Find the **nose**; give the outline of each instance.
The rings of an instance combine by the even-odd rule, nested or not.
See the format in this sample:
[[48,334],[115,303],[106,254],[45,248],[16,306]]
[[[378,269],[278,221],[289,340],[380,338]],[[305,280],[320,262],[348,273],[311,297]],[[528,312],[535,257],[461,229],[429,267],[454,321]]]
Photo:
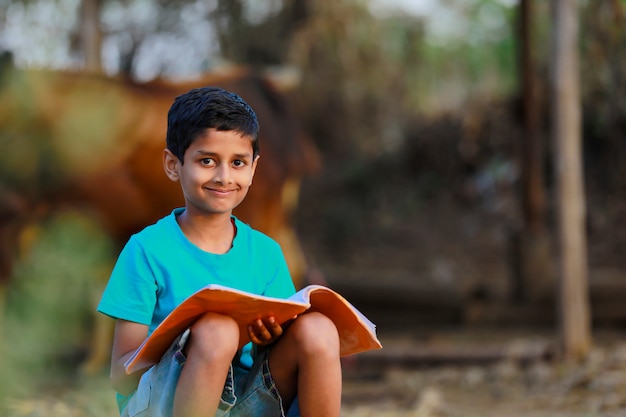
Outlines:
[[231,184],[233,183],[233,179],[232,179],[230,167],[226,165],[220,165],[216,171],[216,174],[214,179],[216,183],[221,184]]

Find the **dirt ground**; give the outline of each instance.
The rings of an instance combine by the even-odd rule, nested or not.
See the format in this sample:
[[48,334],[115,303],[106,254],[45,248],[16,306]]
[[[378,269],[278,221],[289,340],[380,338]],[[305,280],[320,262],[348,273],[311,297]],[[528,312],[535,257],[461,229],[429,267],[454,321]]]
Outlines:
[[553,416],[626,416],[626,345],[623,341],[623,335],[608,333],[596,336],[596,344],[587,360],[579,364],[565,364],[552,358],[554,343],[550,336],[522,331],[497,331],[464,331],[436,332],[429,335],[424,343],[398,336],[384,340],[386,352],[374,352],[365,355],[353,367],[347,366],[344,388],[344,416],[484,417]]

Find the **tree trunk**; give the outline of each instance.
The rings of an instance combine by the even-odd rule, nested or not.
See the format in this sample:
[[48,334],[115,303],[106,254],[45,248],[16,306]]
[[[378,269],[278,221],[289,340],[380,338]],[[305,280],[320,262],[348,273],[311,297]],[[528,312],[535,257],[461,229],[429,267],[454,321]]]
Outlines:
[[540,113],[540,106],[537,90],[535,60],[532,52],[533,40],[533,17],[532,0],[521,0],[520,7],[521,62],[522,76],[524,127],[523,161],[522,166],[524,188],[523,193],[523,210],[526,229],[533,233],[541,233],[545,231],[545,197],[543,167],[543,149],[539,135]]
[[578,65],[578,10],[576,0],[553,0],[553,7],[552,78],[552,103],[553,131],[555,147],[555,164],[557,184],[558,226],[558,237],[560,253],[559,265],[560,327],[561,345],[565,359],[572,360],[581,360],[588,354],[591,343],[591,330],[589,306],[589,295],[587,279],[587,248],[584,223],[585,213],[582,159],[581,156],[581,116]]
[[520,146],[521,185],[522,183],[521,202],[523,217],[523,224],[521,230],[514,230],[511,239],[513,259],[513,276],[512,299],[518,302],[535,304],[554,301],[555,295],[555,276],[551,240],[546,225],[546,205],[544,173],[544,149],[541,132],[541,101],[538,92],[536,62],[533,52],[535,43],[534,32],[533,4],[535,0],[521,0],[519,7],[519,63],[521,82],[523,126],[523,135]]
[[82,0],[81,5],[81,13],[79,25],[79,34],[81,47],[84,58],[84,70],[91,72],[102,72],[101,50],[102,42],[102,32],[100,26],[100,18],[101,0]]

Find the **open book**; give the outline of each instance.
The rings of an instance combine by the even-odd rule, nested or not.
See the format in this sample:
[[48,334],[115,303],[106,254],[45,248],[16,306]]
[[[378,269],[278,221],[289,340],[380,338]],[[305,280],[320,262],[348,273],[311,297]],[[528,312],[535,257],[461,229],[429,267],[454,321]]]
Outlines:
[[307,311],[317,311],[329,317],[336,325],[340,338],[340,354],[343,356],[383,347],[376,336],[376,326],[338,293],[322,285],[309,285],[287,299],[262,296],[215,284],[211,284],[199,290],[186,299],[167,316],[129,359],[125,364],[126,373],[130,373],[150,366],[158,362],[174,340],[179,335],[204,313],[213,312],[228,315],[236,320],[240,329],[240,347],[249,342],[247,326],[261,317],[274,316],[280,325]]

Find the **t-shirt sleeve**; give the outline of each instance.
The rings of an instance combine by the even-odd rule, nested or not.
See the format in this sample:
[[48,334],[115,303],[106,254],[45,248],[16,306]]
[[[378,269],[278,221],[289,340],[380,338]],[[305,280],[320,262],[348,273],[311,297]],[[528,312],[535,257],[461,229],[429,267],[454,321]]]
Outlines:
[[122,319],[150,326],[156,301],[157,287],[152,270],[142,247],[135,237],[131,237],[120,254],[112,272],[97,309],[99,312],[117,319]]

